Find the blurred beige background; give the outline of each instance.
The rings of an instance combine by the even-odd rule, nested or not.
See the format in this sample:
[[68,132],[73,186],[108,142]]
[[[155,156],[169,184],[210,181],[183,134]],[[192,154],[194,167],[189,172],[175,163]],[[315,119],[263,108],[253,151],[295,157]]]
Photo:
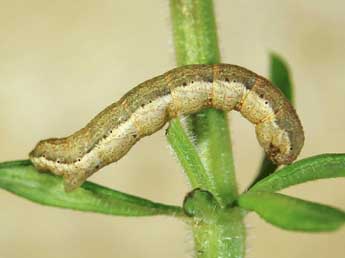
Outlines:
[[[49,137],[65,136],[85,125],[95,114],[139,83],[174,67],[174,55],[170,30],[169,11],[167,1],[161,0],[133,1],[99,0],[68,1],[18,0],[0,0],[0,161],[26,158],[27,154],[38,140]],[[287,59],[292,68],[297,98],[297,108],[306,131],[306,143],[300,158],[327,152],[345,152],[345,33],[345,1],[286,0],[252,1],[219,0],[215,2],[223,62],[238,64],[264,75],[268,74],[268,51],[276,51]],[[1,210],[0,217],[0,258],[39,257],[49,258],[62,257],[70,258],[113,257],[129,258],[166,257],[192,257],[192,240],[186,226],[174,219],[162,217],[142,218],[123,218],[44,207],[27,201],[1,190],[0,195]],[[166,203],[181,204],[188,187],[185,177],[167,145],[163,130],[137,144],[126,157],[93,176],[91,180],[116,189]],[[246,219],[249,226],[248,258],[290,257],[340,258],[345,256],[345,228],[333,233],[309,234],[288,232],[270,226],[253,214]],[[262,152],[256,140],[253,126],[237,114],[231,113],[231,125],[238,180],[242,191],[254,177]],[[340,179],[315,182],[288,189],[284,193],[336,206],[345,209],[345,180]]]

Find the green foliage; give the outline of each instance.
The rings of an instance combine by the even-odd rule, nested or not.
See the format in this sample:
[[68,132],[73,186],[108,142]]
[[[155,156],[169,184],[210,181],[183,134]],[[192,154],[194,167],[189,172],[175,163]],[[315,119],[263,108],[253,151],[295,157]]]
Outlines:
[[64,189],[62,179],[49,173],[40,173],[32,166],[30,161],[20,161],[8,162],[0,164],[0,187],[13,193],[35,202],[46,205],[83,211],[88,211],[106,214],[126,216],[140,216],[159,215],[184,216],[181,208],[157,203],[138,197],[112,190],[90,182],[86,182],[79,188],[72,192],[65,193]]
[[215,210],[220,208],[216,200],[210,192],[200,189],[195,189],[187,195],[184,201],[183,207],[186,213],[190,216],[201,218],[212,217],[212,216],[215,212]]
[[250,192],[240,196],[238,200],[239,206],[249,210],[255,211],[259,215],[268,222],[283,229],[301,231],[314,232],[329,231],[336,230],[345,223],[345,213],[337,209],[327,206],[295,198],[280,194],[267,192]]
[[288,65],[282,57],[275,53],[271,53],[270,56],[270,80],[272,81],[273,85],[277,86],[291,103],[294,104],[294,97],[293,86]]
[[251,188],[250,189],[251,192],[256,191],[265,191],[272,192],[280,190],[288,187],[294,185],[309,181],[326,178],[345,177],[345,154],[323,154],[303,159],[298,161],[290,165],[283,168],[266,178],[260,181]]
[[204,187],[207,189],[214,189],[214,185],[210,179],[197,151],[195,146],[184,131],[182,127],[181,123],[179,119],[175,119],[170,122],[169,128],[167,130],[167,138],[169,142],[177,156],[188,178],[193,189],[200,187]]

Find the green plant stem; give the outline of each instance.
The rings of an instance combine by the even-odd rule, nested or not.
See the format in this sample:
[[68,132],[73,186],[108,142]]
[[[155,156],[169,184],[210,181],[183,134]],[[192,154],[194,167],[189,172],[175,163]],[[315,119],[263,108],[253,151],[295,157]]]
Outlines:
[[[192,127],[191,133],[197,145],[198,150],[205,167],[215,184],[215,189],[209,189],[223,207],[237,198],[237,187],[235,177],[230,135],[228,127],[228,122],[225,113],[214,109],[207,109],[193,116],[190,124]],[[220,62],[216,28],[213,10],[213,4],[211,0],[171,0],[171,12],[173,27],[173,31],[177,62],[178,66],[190,64],[208,64]],[[183,130],[181,127],[177,130]]]
[[232,208],[227,210],[225,209],[221,210],[217,213],[214,221],[196,221],[193,229],[196,257],[201,258],[237,258],[244,257],[245,253],[245,239],[246,233],[244,224],[241,222],[243,218],[242,211],[238,208]]
[[[228,123],[225,113],[214,109],[208,109],[191,117],[191,121],[187,122],[191,131],[188,135],[191,134],[195,141],[200,158],[204,165],[206,176],[211,180],[211,184],[199,185],[204,189],[210,191],[220,205],[220,211],[225,210],[226,205],[234,201],[238,195],[237,189]],[[173,31],[177,63],[178,65],[195,64],[206,64],[219,63],[220,59],[214,13],[212,0],[171,0],[170,2]],[[201,258],[233,257],[237,258],[244,257],[245,251],[245,233],[243,221],[243,217],[239,210],[236,208],[233,216],[227,216],[227,218],[231,217],[231,221],[228,219],[223,219],[222,212],[219,212],[219,216],[210,223],[203,223],[201,227],[199,223],[194,223],[192,228],[194,236],[196,253],[196,257]],[[168,139],[174,130],[182,131],[175,134],[185,133],[181,125],[168,132]],[[204,171],[196,171],[199,173]]]
[[232,207],[224,208],[220,207],[213,195],[209,192],[201,189],[195,189],[187,195],[184,201],[183,208],[187,216],[193,217],[193,219],[188,222],[192,222],[192,229],[194,234],[195,244],[195,252],[198,257],[216,258],[219,257],[243,257],[245,250],[245,228],[243,223],[239,223],[242,219],[244,211],[237,207]]

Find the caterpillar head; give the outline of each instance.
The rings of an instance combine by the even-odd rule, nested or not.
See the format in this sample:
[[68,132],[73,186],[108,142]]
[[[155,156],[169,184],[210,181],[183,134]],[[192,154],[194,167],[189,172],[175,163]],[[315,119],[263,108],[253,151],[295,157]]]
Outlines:
[[303,146],[304,142],[304,135],[302,129],[299,130],[298,128],[288,126],[282,127],[274,120],[261,123],[256,126],[256,132],[258,140],[260,144],[264,149],[267,155],[274,163],[279,165],[284,164],[289,164],[293,162],[298,156]]

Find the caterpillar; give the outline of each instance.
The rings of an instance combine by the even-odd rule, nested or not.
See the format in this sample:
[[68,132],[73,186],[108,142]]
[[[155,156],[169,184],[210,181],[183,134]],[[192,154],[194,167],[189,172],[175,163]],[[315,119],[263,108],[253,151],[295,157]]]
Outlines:
[[82,184],[88,177],[101,168],[123,157],[138,140],[155,132],[163,127],[168,120],[183,115],[191,114],[206,108],[213,108],[225,111],[235,110],[240,112],[245,118],[255,125],[258,142],[272,161],[277,164],[288,164],[295,160],[303,147],[304,135],[301,123],[293,107],[278,88],[274,86],[266,79],[242,67],[228,64],[215,64],[211,65],[189,65],[176,68],[142,83],[137,86],[124,95],[120,100],[107,107],[88,123],[84,128],[65,138],[53,138],[40,141],[29,155],[31,161],[38,170],[49,171],[54,174],[63,176],[66,191],[73,190]]

